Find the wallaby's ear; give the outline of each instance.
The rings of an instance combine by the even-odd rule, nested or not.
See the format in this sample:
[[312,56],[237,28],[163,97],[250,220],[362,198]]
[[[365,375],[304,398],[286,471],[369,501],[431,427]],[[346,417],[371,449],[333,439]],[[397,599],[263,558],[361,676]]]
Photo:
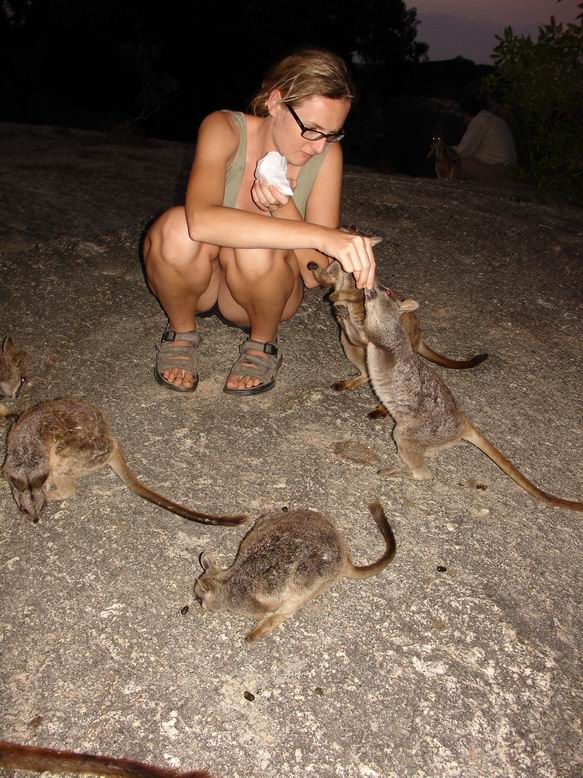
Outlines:
[[201,565],[205,571],[211,575],[218,571],[218,567],[217,566],[208,552],[204,551],[201,555],[200,560]]
[[199,598],[201,594],[205,594],[208,590],[207,582],[204,577],[199,577],[195,583],[195,593]]
[[340,230],[346,233],[354,235],[359,235],[363,237],[368,237],[371,241],[371,245],[374,246],[381,242],[383,238],[377,236],[373,236],[366,233],[360,230],[354,225],[347,226],[341,226]]
[[21,351],[16,353],[14,357],[22,378],[26,378],[27,368],[27,352]]
[[6,336],[4,339],[2,346],[2,351],[11,354],[15,352],[15,348],[12,341],[10,336]]
[[419,308],[419,303],[412,299],[406,299],[401,301],[396,301],[397,307],[400,312],[410,312],[415,310]]
[[327,269],[312,261],[308,263],[308,268],[313,274],[319,286],[324,287],[333,286],[334,282],[329,272],[330,264]]

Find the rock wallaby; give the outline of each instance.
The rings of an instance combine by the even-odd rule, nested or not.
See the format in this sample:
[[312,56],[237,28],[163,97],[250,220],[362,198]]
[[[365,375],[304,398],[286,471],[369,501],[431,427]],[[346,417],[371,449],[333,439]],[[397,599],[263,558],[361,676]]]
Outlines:
[[252,641],[266,635],[291,616],[302,606],[333,585],[339,578],[363,579],[377,574],[389,564],[395,554],[396,542],[381,505],[374,503],[368,506],[372,516],[384,538],[386,546],[385,552],[375,563],[357,568],[352,562],[341,534],[331,521],[320,513],[307,510],[270,512],[258,518],[254,526],[241,542],[236,559],[228,569],[218,568],[206,551],[200,556],[204,571],[195,584],[195,594],[208,611],[228,611],[260,620],[245,638]]
[[[338,310],[336,315],[345,316],[345,325],[349,339],[367,347],[367,362],[373,389],[395,421],[393,436],[401,460],[409,469],[413,479],[426,480],[432,477],[425,460],[426,456],[464,441],[470,442],[483,452],[523,489],[538,499],[556,507],[583,511],[583,503],[553,496],[541,490],[522,474],[471,422],[458,407],[453,396],[441,377],[416,355],[400,321],[401,313],[419,308],[415,300],[396,300],[390,289],[378,284],[372,289],[365,291],[366,316],[363,325],[350,320],[348,308]],[[388,476],[401,475],[400,471],[386,469],[378,472]]]
[[442,137],[434,135],[427,158],[435,157],[435,171],[437,179],[452,179],[461,177],[461,163],[459,155],[453,148],[446,145]]
[[0,396],[12,400],[15,398],[22,385],[26,381],[27,363],[27,354],[23,351],[19,351],[15,348],[11,338],[8,336],[3,339],[0,351]]
[[[338,306],[348,307],[350,320],[362,325],[365,315],[364,290],[357,289],[353,274],[345,272],[337,260],[333,260],[326,269],[314,262],[308,263],[308,268],[312,271],[317,282],[323,288],[331,287],[330,299],[336,312]],[[403,311],[400,320],[414,350],[426,359],[443,367],[451,369],[466,369],[474,367],[487,359],[488,353],[482,353],[465,360],[453,360],[432,350],[423,340],[419,320],[414,311]],[[360,371],[358,376],[336,382],[331,386],[337,391],[354,389],[368,382],[369,378],[366,362],[366,349],[361,345],[352,343],[346,333],[345,318],[336,316],[340,326],[340,338],[342,347],[348,359]],[[374,418],[387,415],[380,405],[368,415]],[[372,246],[377,245],[383,238],[371,237]],[[392,292],[397,299],[403,299],[399,292]],[[351,227],[345,231],[356,232],[355,228]]]
[[13,495],[21,511],[37,523],[47,501],[61,500],[73,495],[77,478],[108,465],[130,489],[141,497],[169,511],[189,520],[207,524],[238,525],[247,520],[247,515],[215,516],[193,510],[167,499],[140,482],[128,467],[120,444],[112,435],[100,409],[83,400],[69,398],[44,401],[23,412],[8,433],[6,458],[3,467],[3,472],[11,484]]
[[204,770],[198,770],[190,772],[179,772],[173,769],[156,767],[139,761],[70,751],[64,751],[47,748],[21,745],[11,742],[0,740],[0,768],[5,769],[55,773],[65,773],[77,775],[87,774],[101,776],[120,776],[124,778],[213,778],[211,774]]

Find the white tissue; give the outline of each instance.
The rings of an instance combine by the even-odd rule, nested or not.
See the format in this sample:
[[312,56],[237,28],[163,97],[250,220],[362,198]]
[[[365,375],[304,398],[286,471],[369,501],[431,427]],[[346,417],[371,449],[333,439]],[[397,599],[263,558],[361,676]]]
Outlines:
[[287,176],[287,159],[276,151],[271,151],[261,158],[257,163],[255,174],[255,178],[262,177],[268,185],[274,186],[282,193],[288,196],[293,196],[293,191],[290,186]]

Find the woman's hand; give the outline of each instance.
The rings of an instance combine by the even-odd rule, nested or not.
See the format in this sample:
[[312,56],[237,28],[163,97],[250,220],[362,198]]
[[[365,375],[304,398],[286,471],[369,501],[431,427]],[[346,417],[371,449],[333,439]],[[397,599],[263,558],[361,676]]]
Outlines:
[[353,273],[357,288],[372,288],[374,284],[376,265],[370,238],[356,235],[338,229],[336,230],[326,230],[318,250],[331,257],[338,260],[345,272]]
[[251,192],[252,198],[257,207],[263,211],[272,214],[287,204],[290,197],[282,193],[274,186],[267,184],[264,178],[260,177],[255,180]]

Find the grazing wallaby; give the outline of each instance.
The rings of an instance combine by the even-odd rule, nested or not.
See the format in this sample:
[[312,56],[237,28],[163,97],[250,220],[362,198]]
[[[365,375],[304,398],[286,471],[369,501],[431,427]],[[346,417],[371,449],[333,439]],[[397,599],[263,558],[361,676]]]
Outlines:
[[[410,469],[413,479],[426,480],[432,477],[425,460],[425,456],[464,441],[470,442],[482,451],[522,488],[538,499],[557,507],[583,511],[583,503],[559,498],[542,491],[523,475],[466,417],[458,407],[450,391],[439,375],[423,362],[414,352],[400,321],[401,313],[419,308],[415,300],[396,300],[390,289],[378,284],[372,289],[365,291],[366,318],[362,326],[348,319],[348,308],[337,311],[337,315],[345,316],[348,338],[367,347],[367,362],[373,389],[395,421],[393,435],[401,461]],[[386,469],[378,472],[388,476],[401,475],[400,471]]]
[[11,338],[8,336],[4,338],[0,352],[0,396],[10,399],[14,399],[26,379],[27,357],[26,352],[22,351],[17,351],[14,346]]
[[173,769],[156,767],[139,761],[70,751],[64,751],[41,747],[27,746],[0,740],[0,768],[5,769],[22,770],[38,772],[67,773],[78,775],[87,774],[103,776],[120,776],[124,778],[212,778],[211,774],[204,770],[198,770],[190,772],[180,772]]
[[430,150],[426,158],[435,157],[435,172],[438,179],[452,179],[461,177],[461,163],[460,158],[456,151],[451,147],[447,146],[444,141],[440,136],[434,136],[431,143]]
[[108,465],[133,492],[169,511],[189,520],[208,524],[237,525],[247,520],[248,516],[214,516],[189,509],[162,496],[140,482],[128,466],[119,443],[112,435],[100,409],[84,400],[72,399],[59,399],[42,402],[24,412],[18,419],[8,434],[7,451],[3,471],[11,484],[13,495],[21,511],[29,515],[36,524],[47,501],[64,499],[74,494],[76,481],[79,477]]
[[380,503],[372,503],[369,509],[385,540],[386,552],[374,563],[360,568],[353,565],[341,534],[332,522],[320,513],[306,510],[268,513],[260,517],[241,543],[234,563],[227,569],[219,569],[205,551],[200,557],[204,571],[195,584],[195,593],[204,608],[214,612],[223,610],[261,619],[245,638],[252,641],[267,634],[292,615],[301,607],[343,577],[362,579],[377,574],[389,564],[395,554],[396,542]]
[[[337,260],[333,260],[326,269],[311,261],[307,266],[313,273],[319,285],[323,287],[334,287],[330,296],[336,312],[339,305],[348,308],[350,320],[362,326],[365,316],[364,289],[357,289],[353,274],[344,271]],[[415,351],[426,359],[441,366],[452,369],[465,369],[474,367],[487,359],[488,353],[482,353],[465,360],[453,360],[434,351],[423,341],[418,317],[411,311],[405,311],[401,314],[400,321]],[[335,390],[353,389],[368,382],[369,378],[366,363],[366,348],[351,342],[346,333],[345,318],[337,316],[341,331],[340,340],[346,356],[359,371],[359,376],[337,382],[332,385]],[[385,415],[385,413],[380,405],[368,415],[374,418]],[[374,246],[383,239],[371,237],[371,242]],[[403,299],[399,292],[392,292],[397,299]]]

